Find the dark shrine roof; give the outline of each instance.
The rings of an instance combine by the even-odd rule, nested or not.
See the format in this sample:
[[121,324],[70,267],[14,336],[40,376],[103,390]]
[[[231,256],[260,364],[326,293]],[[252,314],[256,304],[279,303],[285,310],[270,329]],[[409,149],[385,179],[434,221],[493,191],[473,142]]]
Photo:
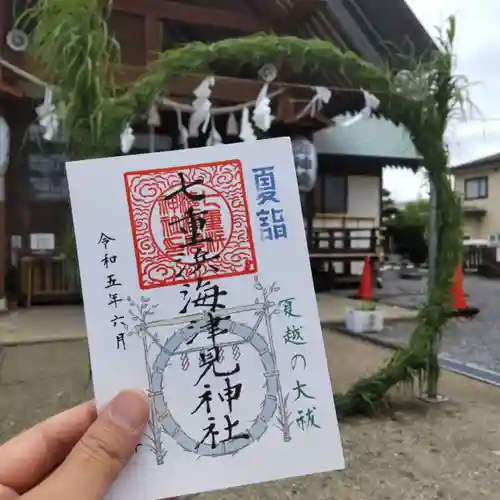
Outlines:
[[[205,0],[185,0],[181,3],[251,16],[262,21],[263,31],[267,28],[279,34],[297,35],[303,38],[318,38],[330,40],[341,49],[354,51],[367,61],[379,65],[389,65],[393,67],[408,67],[408,59],[402,59],[396,55],[400,53],[418,60],[422,59],[436,48],[431,38],[404,0]],[[166,23],[165,30],[171,44],[195,41],[213,42],[220,39],[237,37],[246,34],[240,29],[230,29],[213,26],[204,26],[171,21]]]

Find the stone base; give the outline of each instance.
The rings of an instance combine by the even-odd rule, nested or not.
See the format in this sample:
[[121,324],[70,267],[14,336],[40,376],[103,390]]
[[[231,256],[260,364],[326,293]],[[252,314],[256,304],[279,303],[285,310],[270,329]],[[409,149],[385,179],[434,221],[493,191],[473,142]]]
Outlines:
[[476,307],[464,307],[466,308],[459,309],[455,309],[451,314],[452,317],[458,318],[473,319],[480,311],[480,309]]
[[449,398],[444,395],[438,394],[434,397],[428,397],[427,393],[423,393],[417,398],[421,401],[431,404],[439,404],[444,403],[449,401]]
[[348,310],[346,314],[345,326],[348,331],[354,333],[376,333],[382,331],[384,324],[384,320],[382,312],[379,310],[358,310],[354,309],[352,310]]

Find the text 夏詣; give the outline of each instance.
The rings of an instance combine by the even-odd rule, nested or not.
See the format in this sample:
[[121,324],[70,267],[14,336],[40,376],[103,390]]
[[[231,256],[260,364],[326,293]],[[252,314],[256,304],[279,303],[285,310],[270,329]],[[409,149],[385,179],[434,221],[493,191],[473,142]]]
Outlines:
[[257,195],[257,204],[260,208],[256,213],[259,223],[260,233],[262,241],[270,241],[283,239],[287,239],[288,234],[284,211],[277,196],[276,178],[274,172],[275,166],[252,169]]

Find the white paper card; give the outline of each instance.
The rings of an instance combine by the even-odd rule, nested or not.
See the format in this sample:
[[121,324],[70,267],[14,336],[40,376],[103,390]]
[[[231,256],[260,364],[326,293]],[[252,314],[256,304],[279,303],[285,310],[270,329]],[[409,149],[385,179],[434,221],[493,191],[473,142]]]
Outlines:
[[101,406],[123,388],[142,387],[150,391],[151,411],[149,428],[141,446],[109,495],[110,500],[151,500],[340,469],[345,466],[311,274],[290,139],[282,138],[249,143],[67,163],[67,169],[77,242],[96,399]]

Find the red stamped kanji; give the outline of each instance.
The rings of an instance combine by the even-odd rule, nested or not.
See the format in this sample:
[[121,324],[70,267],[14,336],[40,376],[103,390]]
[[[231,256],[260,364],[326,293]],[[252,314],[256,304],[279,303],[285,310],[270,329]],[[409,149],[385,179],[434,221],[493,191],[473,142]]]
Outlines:
[[241,162],[237,159],[222,162],[144,171],[128,172],[124,174],[135,250],[140,289],[146,289],[183,284],[203,279],[214,279],[255,273],[257,269],[256,257],[253,243]]

